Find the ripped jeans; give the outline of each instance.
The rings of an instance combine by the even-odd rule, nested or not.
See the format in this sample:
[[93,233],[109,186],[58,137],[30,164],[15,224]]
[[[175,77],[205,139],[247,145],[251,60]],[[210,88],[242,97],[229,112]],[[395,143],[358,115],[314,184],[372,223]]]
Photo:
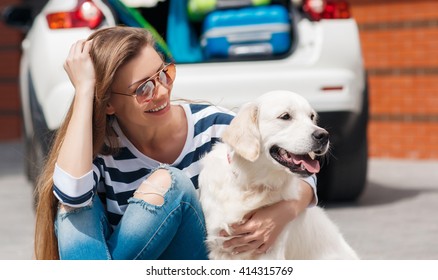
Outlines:
[[199,260],[207,259],[207,249],[205,245],[206,232],[204,218],[195,188],[187,176],[178,169],[167,166],[172,179],[171,186],[164,195],[164,205],[152,205],[141,199],[133,197],[128,200],[129,204],[120,222],[113,230],[108,221],[103,205],[97,196],[93,197],[93,202],[88,206],[67,211],[58,211],[55,223],[55,230],[58,241],[58,248],[61,259],[122,259],[129,260],[138,259],[142,260],[157,259],[184,259]]

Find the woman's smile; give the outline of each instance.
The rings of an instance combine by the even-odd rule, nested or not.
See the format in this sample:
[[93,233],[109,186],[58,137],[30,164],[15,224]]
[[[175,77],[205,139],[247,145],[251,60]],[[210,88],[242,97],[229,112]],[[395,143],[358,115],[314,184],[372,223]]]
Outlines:
[[156,107],[146,111],[146,113],[155,113],[167,111],[166,108],[170,108],[169,104],[166,100],[166,102],[159,106],[156,106]]

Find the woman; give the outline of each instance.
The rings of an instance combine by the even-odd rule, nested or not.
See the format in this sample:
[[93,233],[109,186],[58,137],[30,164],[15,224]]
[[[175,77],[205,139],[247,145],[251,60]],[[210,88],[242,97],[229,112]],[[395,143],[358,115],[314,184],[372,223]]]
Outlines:
[[[144,29],[125,27],[113,27],[96,31],[86,40],[78,41],[72,46],[64,67],[75,89],[75,97],[65,120],[58,132],[37,189],[39,198],[36,215],[35,254],[38,259],[207,259],[205,243],[205,224],[196,191],[199,169],[198,160],[219,138],[223,130],[231,121],[233,114],[212,106],[188,104],[174,105],[170,103],[170,96],[176,73],[175,64],[164,62],[163,58],[156,50],[150,34]],[[242,224],[234,225],[235,235],[223,246],[232,246],[237,253],[256,248],[262,253],[268,249],[286,223],[291,220],[316,198],[311,187],[302,181],[303,198],[299,201],[285,201],[252,213]]]

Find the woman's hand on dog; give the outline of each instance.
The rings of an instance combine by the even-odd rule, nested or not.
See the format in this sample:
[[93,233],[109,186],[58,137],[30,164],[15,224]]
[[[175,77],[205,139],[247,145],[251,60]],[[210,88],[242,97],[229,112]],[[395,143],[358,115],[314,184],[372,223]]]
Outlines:
[[[247,214],[240,223],[231,225],[232,231],[232,238],[223,243],[224,248],[233,248],[233,254],[237,254],[252,251],[256,254],[264,254],[269,250],[284,228],[287,224],[298,216],[310,203],[313,199],[313,191],[309,185],[305,181],[300,185],[302,192],[302,196],[300,200],[281,201],[272,205],[255,210]],[[224,237],[230,237],[224,230],[220,234]]]
[[[272,245],[287,223],[296,217],[296,213],[286,212],[289,202],[285,201],[282,201],[270,206],[258,209],[246,215],[241,223],[231,225],[234,237],[224,242],[224,248],[233,248],[233,254],[239,254],[249,251],[253,251],[257,254],[265,253]],[[223,236],[227,236],[226,234],[222,233]]]

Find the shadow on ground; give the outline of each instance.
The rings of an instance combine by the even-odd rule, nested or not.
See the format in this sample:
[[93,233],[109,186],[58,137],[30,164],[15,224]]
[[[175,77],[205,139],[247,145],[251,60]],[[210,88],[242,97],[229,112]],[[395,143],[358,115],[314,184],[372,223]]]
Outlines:
[[367,207],[383,205],[389,204],[396,203],[403,200],[411,199],[424,193],[435,193],[438,191],[425,187],[427,188],[416,187],[411,189],[407,188],[397,188],[372,182],[368,182],[366,187],[364,191],[360,197],[356,201],[352,202],[328,202],[321,206],[328,209],[332,208],[349,207],[355,206],[356,207]]

